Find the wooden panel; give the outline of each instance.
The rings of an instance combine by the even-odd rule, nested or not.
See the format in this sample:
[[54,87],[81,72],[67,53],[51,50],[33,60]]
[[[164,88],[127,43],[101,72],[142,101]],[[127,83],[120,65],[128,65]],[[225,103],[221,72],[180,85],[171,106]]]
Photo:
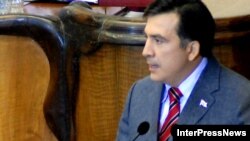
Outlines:
[[144,59],[141,55],[142,47],[128,46],[122,46],[110,44],[105,44],[96,52],[89,56],[82,56],[80,59],[80,83],[79,96],[77,97],[76,112],[76,119],[77,141],[97,141],[95,140],[109,141],[114,140],[115,137],[119,119],[121,115],[123,107],[128,90],[134,81],[148,74],[147,67]]
[[50,76],[50,70],[48,61],[46,56],[39,44],[30,38],[24,37],[10,36],[0,35],[0,79],[1,77],[0,86],[0,90],[1,94],[0,101],[0,141],[56,141],[56,139],[52,132],[49,129],[45,121],[43,113],[43,104],[47,93]]
[[216,57],[221,63],[239,73],[250,79],[250,64],[249,66],[250,59],[249,55],[250,51],[250,15],[242,15],[244,16],[232,17],[231,17],[216,19],[216,27],[215,44],[214,53]]

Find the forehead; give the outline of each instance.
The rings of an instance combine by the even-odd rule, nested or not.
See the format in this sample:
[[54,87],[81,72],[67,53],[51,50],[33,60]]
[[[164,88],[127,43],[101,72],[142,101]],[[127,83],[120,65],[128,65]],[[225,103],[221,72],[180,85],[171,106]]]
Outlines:
[[177,13],[172,12],[170,13],[166,13],[160,14],[153,16],[148,17],[147,22],[145,29],[145,33],[148,34],[153,34],[157,33],[158,34],[162,33],[162,34],[166,33],[166,34],[170,32],[176,32],[177,26],[179,22],[179,17]]

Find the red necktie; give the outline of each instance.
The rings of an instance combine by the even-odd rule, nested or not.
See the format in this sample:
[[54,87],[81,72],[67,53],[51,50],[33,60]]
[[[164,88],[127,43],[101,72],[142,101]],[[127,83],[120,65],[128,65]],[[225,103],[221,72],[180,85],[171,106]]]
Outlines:
[[181,91],[177,88],[173,87],[169,89],[168,93],[170,101],[169,112],[167,117],[160,131],[159,136],[159,141],[167,141],[171,134],[171,129],[172,125],[173,125],[177,122],[180,112],[180,105],[179,101],[182,95]]

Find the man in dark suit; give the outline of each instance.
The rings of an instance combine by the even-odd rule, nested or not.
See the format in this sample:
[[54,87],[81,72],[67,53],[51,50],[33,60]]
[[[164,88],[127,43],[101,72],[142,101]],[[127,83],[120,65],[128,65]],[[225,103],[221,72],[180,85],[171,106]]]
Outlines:
[[[129,92],[125,107],[120,120],[117,136],[117,141],[130,141],[135,139],[137,141],[161,141],[172,140],[171,134],[165,135],[161,130],[169,130],[174,124],[207,125],[214,125],[218,124],[229,125],[239,125],[250,124],[250,82],[244,77],[221,65],[215,58],[212,53],[215,30],[215,22],[211,14],[205,5],[199,0],[155,0],[145,11],[144,16],[147,21],[145,28],[145,32],[147,39],[142,55],[144,56],[149,67],[150,75],[147,77],[134,83]],[[169,90],[174,88],[176,103],[173,107]],[[138,133],[138,127],[148,129],[143,129]],[[170,116],[173,121],[167,121]],[[164,122],[168,122],[166,126]]]

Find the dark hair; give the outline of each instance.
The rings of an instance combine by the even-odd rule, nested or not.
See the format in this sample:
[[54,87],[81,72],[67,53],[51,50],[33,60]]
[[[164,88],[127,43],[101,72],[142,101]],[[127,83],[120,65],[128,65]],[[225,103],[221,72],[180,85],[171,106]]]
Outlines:
[[201,2],[201,0],[156,0],[146,8],[143,16],[146,17],[154,16],[158,14],[173,12],[177,13],[179,16],[179,24],[177,28],[177,33],[180,38],[183,42],[187,40],[197,40],[200,44],[200,54],[203,56],[207,57],[211,57],[212,55],[212,49],[214,45],[215,23],[215,22],[210,12],[204,3]]

